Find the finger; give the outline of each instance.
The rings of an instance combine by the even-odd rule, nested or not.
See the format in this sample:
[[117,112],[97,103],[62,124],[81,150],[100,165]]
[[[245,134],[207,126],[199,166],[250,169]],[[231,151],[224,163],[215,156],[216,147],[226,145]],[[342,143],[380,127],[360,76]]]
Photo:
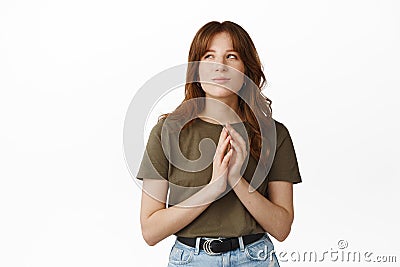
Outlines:
[[231,135],[233,140],[237,141],[240,145],[245,146],[246,144],[246,143],[242,136],[241,136],[228,122],[226,126],[229,134],[230,135]]
[[222,167],[227,167],[232,156],[233,152],[233,151],[231,148],[229,151],[224,157],[221,164]]
[[243,149],[238,143],[231,139],[230,142],[230,143],[233,148],[237,153],[241,154],[243,153]]
[[227,131],[226,127],[223,127],[222,131],[221,131],[217,147],[224,141],[222,140],[225,140],[228,135],[228,131]]
[[226,151],[231,139],[231,136],[227,136],[219,145],[217,148],[216,152],[215,157],[218,163],[221,163],[225,154],[225,150]]
[[216,152],[218,151],[220,147],[223,143],[226,138],[227,138],[228,134],[228,132],[226,128],[224,126],[220,134],[218,143],[216,148]]
[[246,143],[242,136],[230,125],[228,123],[227,128],[228,130],[230,135],[231,135],[233,140],[237,142],[237,143],[241,148],[241,149],[244,153],[247,149]]

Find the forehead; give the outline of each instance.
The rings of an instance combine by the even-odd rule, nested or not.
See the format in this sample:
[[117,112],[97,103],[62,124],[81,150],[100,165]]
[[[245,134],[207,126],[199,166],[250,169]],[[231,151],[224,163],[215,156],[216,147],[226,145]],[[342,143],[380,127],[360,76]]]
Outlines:
[[221,33],[216,33],[211,39],[208,45],[208,49],[213,50],[221,49],[232,50],[233,48],[233,44],[232,39],[229,33],[225,32],[219,32]]

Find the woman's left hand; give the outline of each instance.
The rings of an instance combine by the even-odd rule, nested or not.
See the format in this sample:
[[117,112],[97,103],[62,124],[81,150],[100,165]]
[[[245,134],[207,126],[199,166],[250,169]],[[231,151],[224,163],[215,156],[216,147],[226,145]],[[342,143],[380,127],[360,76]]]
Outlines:
[[229,184],[233,187],[239,180],[242,176],[240,172],[242,168],[244,162],[247,156],[247,150],[246,143],[242,136],[229,124],[227,124],[226,127],[231,137],[230,143],[233,153],[228,166],[228,180]]

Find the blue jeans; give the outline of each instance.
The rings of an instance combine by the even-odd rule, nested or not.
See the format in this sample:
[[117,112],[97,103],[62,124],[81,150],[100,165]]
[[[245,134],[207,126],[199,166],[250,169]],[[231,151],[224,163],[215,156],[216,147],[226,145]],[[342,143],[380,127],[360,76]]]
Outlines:
[[186,245],[176,240],[172,248],[170,253],[168,267],[185,266],[198,266],[205,267],[210,266],[214,267],[241,266],[246,267],[257,266],[280,267],[276,256],[274,252],[274,245],[266,233],[262,238],[245,246],[240,239],[240,248],[217,255],[208,255],[204,250],[200,250],[198,245],[194,248]]

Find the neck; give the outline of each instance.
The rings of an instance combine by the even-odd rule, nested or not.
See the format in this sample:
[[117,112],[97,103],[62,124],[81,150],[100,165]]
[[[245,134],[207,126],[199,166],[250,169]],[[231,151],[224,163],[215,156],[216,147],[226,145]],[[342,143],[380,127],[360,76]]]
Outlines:
[[213,98],[206,96],[205,101],[205,106],[202,112],[200,112],[199,117],[204,120],[209,122],[221,124],[241,122],[242,120],[238,114],[239,110],[238,101],[238,95],[233,95],[229,99],[225,98]]

